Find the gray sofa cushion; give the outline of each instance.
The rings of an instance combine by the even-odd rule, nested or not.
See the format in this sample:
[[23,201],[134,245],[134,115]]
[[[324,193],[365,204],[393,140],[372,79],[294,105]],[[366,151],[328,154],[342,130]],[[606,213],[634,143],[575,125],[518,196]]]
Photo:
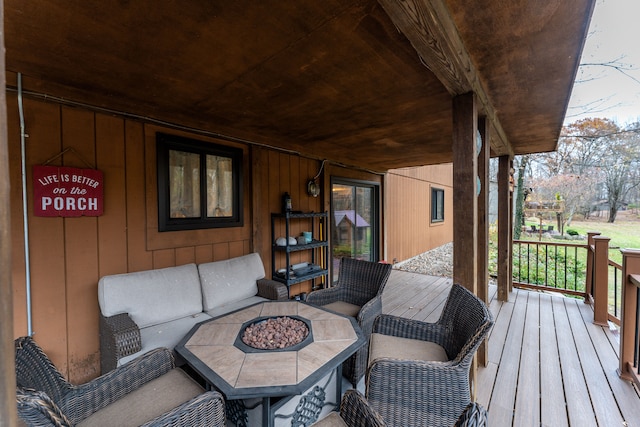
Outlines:
[[100,279],[98,286],[98,296],[101,312],[106,317],[121,313],[129,313],[132,319],[140,328],[181,318],[203,312],[202,295],[197,267],[194,263],[175,267],[106,276]]
[[226,314],[261,302],[270,301],[269,299],[257,296],[253,296],[239,301],[235,301],[219,306],[214,307],[206,312],[209,316],[214,317],[222,316]]
[[204,313],[197,313],[197,314],[143,328],[140,331],[142,346],[141,350],[131,355],[119,359],[117,365],[119,366],[130,361],[155,348],[162,347],[173,349],[178,343],[191,329],[196,324],[210,319],[212,317]]
[[202,289],[203,305],[205,312],[230,303],[246,299],[255,296],[258,290],[256,281],[265,277],[264,267],[260,256],[256,253],[221,261],[201,264],[198,267]]

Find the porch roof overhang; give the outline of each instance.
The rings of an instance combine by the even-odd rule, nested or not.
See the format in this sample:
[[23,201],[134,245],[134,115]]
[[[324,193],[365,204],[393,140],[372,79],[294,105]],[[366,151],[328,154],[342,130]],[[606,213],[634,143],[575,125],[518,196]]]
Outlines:
[[110,2],[89,2],[82,0],[31,2],[4,0],[6,70],[22,74],[26,86],[39,93],[115,111],[196,129],[231,138],[293,151],[309,156],[376,171],[452,161],[452,97],[471,91],[477,94],[481,114],[489,118],[492,128],[492,156],[550,151],[556,147],[595,0],[533,2],[524,0],[487,0],[480,2],[457,0],[299,0],[158,2],[149,0]]

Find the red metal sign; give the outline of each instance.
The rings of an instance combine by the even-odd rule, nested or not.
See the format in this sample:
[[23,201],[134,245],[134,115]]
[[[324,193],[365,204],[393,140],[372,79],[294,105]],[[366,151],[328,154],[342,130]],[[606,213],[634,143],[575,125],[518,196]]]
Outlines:
[[34,165],[33,170],[34,200],[34,216],[57,217],[99,216],[103,214],[103,171],[92,169],[84,169],[68,167]]

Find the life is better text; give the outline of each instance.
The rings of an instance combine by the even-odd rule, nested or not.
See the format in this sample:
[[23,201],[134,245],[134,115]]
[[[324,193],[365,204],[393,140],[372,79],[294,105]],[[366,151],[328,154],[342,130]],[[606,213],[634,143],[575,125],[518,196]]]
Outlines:
[[65,217],[92,216],[99,216],[103,214],[103,172],[98,170],[67,167],[34,165],[33,170],[34,204],[34,215],[48,217],[60,216]]

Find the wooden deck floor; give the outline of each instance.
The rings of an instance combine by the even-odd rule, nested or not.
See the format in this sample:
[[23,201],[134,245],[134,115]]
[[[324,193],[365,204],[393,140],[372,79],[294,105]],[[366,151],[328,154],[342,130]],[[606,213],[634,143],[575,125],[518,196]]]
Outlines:
[[[507,303],[496,301],[496,289],[492,286],[490,308],[496,320],[489,337],[489,366],[479,368],[477,398],[488,410],[490,427],[519,426],[598,426],[603,427],[640,426],[640,398],[636,389],[617,375],[619,347],[616,334],[608,329],[593,325],[593,310],[581,300],[525,290],[514,290]],[[451,279],[393,270],[383,295],[383,312],[431,322],[437,320],[449,291]]]

